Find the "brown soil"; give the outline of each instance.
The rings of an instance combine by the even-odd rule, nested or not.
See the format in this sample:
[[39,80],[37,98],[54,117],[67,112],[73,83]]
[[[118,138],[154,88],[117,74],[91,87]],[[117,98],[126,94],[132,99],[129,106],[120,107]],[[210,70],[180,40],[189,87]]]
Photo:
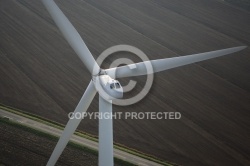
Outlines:
[[[250,128],[250,73],[250,48],[243,51],[229,56],[179,68],[156,74],[153,87],[147,97],[137,104],[126,107],[114,106],[114,111],[156,111],[179,111],[182,115],[182,120],[114,120],[114,140],[119,143],[172,162],[184,165],[250,165]],[[195,1],[191,0],[144,0],[87,1],[73,0],[71,1],[56,1],[80,33],[95,58],[108,47],[119,44],[127,44],[135,46],[142,50],[152,59],[162,58],[208,51],[242,45],[250,45],[250,13],[215,0],[208,1],[204,0]],[[63,38],[40,1],[17,0],[0,1],[0,77],[0,102],[61,123],[66,125],[68,112],[73,111],[91,78],[87,70]],[[83,120],[78,129],[97,135],[97,120]],[[96,97],[88,111],[98,111],[98,101]],[[136,78],[139,83],[137,88],[142,88],[144,77]],[[11,146],[11,143],[6,142],[6,146]],[[114,60],[110,58],[108,62]]]
[[[56,144],[56,140],[51,140],[45,137],[39,136],[28,131],[23,130],[10,125],[1,123],[0,128],[0,132],[1,136],[0,141],[0,163],[6,165],[46,165],[47,162],[50,156],[50,154]],[[62,155],[56,165],[97,165],[97,156],[90,153],[75,149],[71,147],[67,147],[64,151]]]
[[[55,146],[58,140],[56,137],[30,128],[13,122],[0,119],[0,132],[1,136],[0,141],[0,165],[26,165],[24,166],[33,165],[46,165],[51,153]],[[56,164],[56,165],[60,165],[64,166],[69,165],[86,165],[91,166],[98,165],[98,158],[97,153],[93,150],[89,149],[85,149],[85,147],[80,146],[71,142],[65,149]],[[120,160],[118,165],[115,160],[115,166],[124,165]]]

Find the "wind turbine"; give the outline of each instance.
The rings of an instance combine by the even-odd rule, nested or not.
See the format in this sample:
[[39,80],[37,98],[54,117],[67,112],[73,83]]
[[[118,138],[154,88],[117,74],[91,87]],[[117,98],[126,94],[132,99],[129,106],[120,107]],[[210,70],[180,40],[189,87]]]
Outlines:
[[[178,57],[146,61],[134,64],[107,69],[102,69],[100,68],[82,39],[79,34],[53,0],[41,0],[67,41],[92,75],[93,79],[91,79],[89,84],[79,103],[75,109],[74,113],[81,113],[86,112],[96,93],[99,92],[99,113],[112,113],[112,100],[116,98],[121,98],[123,94],[123,90],[119,82],[114,78],[119,78],[126,77],[144,75],[148,74],[146,67],[147,63],[152,63],[153,71],[154,73],[185,65],[209,59],[218,57],[236,52],[246,48],[246,46],[242,46],[225,49],[203,53],[196,54]],[[113,154],[113,130],[112,117],[105,119],[99,119],[99,166],[110,166],[114,165]],[[70,118],[49,160],[47,164],[49,166],[54,166],[72,135],[82,119]],[[99,89],[101,85],[109,96],[105,100]],[[112,86],[114,82],[118,86]],[[100,84],[97,84],[98,80]]]

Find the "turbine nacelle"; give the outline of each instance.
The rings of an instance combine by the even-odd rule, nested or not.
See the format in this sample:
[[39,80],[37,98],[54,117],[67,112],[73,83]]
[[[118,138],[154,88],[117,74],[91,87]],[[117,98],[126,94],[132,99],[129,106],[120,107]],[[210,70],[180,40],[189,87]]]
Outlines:
[[103,98],[107,100],[119,99],[123,97],[123,89],[119,81],[112,78],[108,75],[106,74],[102,74],[104,75],[93,76],[93,79],[92,79],[95,85],[96,89]]

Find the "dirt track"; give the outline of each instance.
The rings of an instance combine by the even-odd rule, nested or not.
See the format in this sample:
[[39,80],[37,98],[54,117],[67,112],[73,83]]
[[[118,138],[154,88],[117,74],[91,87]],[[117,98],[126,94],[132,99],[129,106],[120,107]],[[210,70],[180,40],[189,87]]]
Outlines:
[[[149,94],[143,101],[128,107],[114,107],[114,111],[178,111],[182,113],[182,120],[114,120],[114,140],[125,145],[156,156],[163,159],[180,164],[187,165],[249,165],[250,141],[250,83],[250,48],[232,55],[156,74],[153,87]],[[203,0],[198,1],[184,0],[173,1],[169,0],[145,0],[142,4],[140,0],[90,1],[71,0],[73,1],[56,1],[78,30],[95,58],[108,47],[119,44],[127,44],[135,46],[142,50],[152,59],[202,52],[242,45],[250,45],[250,14],[214,0],[209,1]],[[66,125],[67,119],[67,113],[72,111],[83,93],[91,77],[86,69],[63,38],[40,1],[16,0],[0,1],[0,77],[0,102],[56,121]],[[97,134],[97,120],[84,120],[78,128],[93,134]],[[97,111],[98,107],[97,97],[88,111]],[[144,77],[134,78],[143,86]]]

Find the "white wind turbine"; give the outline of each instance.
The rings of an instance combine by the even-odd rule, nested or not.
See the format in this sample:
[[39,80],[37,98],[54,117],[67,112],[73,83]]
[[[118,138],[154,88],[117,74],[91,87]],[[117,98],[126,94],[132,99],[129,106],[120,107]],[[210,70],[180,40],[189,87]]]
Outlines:
[[[119,78],[126,77],[144,75],[148,74],[146,67],[147,63],[151,63],[153,68],[153,72],[158,72],[181,66],[229,54],[239,51],[247,47],[246,46],[242,46],[208,52],[184,56],[162,59],[147,61],[115,68],[105,69],[101,69],[98,65],[79,34],[53,0],[42,0],[43,3],[58,27],[69,44],[73,49],[90,72],[93,78],[90,82],[83,96],[75,109],[74,113],[81,113],[86,112],[97,91],[99,94],[99,113],[112,113],[112,99],[121,98],[123,94],[123,90],[119,82],[114,78]],[[99,166],[111,166],[114,164],[113,155],[113,133],[112,118],[107,119],[99,119]],[[54,166],[72,135],[82,119],[71,118],[68,122],[52,154],[47,164],[49,166]],[[104,99],[100,93],[103,93],[98,90],[100,87],[94,80],[99,80],[99,82],[102,87],[109,96],[108,98]],[[114,84],[118,86],[113,86]]]

